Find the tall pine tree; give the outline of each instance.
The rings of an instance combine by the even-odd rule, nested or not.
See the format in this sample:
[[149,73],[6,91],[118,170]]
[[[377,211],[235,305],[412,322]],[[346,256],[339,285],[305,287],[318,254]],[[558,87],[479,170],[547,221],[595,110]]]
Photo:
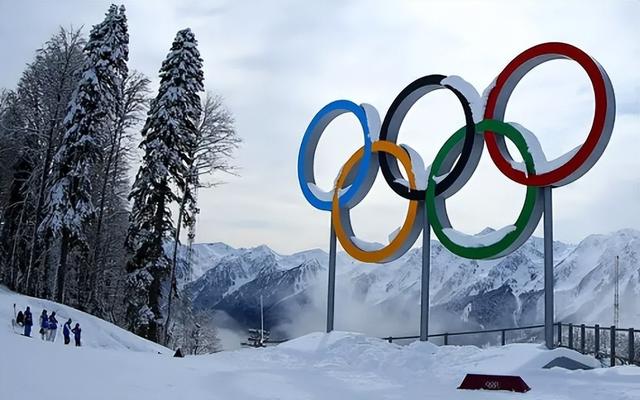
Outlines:
[[63,303],[65,292],[65,278],[69,253],[77,247],[85,254],[88,249],[86,233],[95,215],[95,210],[92,200],[91,178],[94,171],[95,160],[102,156],[101,146],[109,129],[118,99],[118,91],[121,86],[121,82],[127,74],[128,44],[127,23],[123,7],[112,5],[107,13],[103,22],[93,27],[84,50],[86,59],[82,71],[82,75],[70,102],[64,124],[66,130],[60,148],[54,157],[52,171],[52,183],[47,197],[46,214],[39,228],[49,237],[60,238],[60,250],[56,281],[56,300]]
[[143,140],[140,146],[144,151],[144,156],[129,198],[133,200],[127,246],[133,255],[127,267],[129,272],[127,317],[130,329],[147,338],[159,342],[163,337],[164,319],[161,310],[162,291],[170,269],[170,262],[163,249],[163,243],[173,235],[174,228],[169,205],[182,201],[189,192],[187,188],[193,151],[197,137],[197,126],[201,113],[200,92],[204,90],[202,64],[195,37],[189,28],[178,32],[167,57],[163,63],[159,75],[161,79],[158,95],[151,103],[148,117],[142,132]]

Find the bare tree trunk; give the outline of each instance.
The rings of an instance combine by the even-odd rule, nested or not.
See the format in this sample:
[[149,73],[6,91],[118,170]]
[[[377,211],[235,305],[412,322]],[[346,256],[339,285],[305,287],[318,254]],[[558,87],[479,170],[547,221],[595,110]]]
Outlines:
[[50,247],[50,244],[47,240],[44,245],[44,248],[41,254],[42,260],[43,271],[42,286],[41,290],[39,292],[41,296],[47,298],[51,298],[53,293],[52,294],[51,286],[48,284],[50,279],[50,265],[48,256]]
[[14,291],[16,287],[15,258],[15,254],[17,250],[17,246],[20,239],[20,233],[22,229],[23,222],[26,209],[26,205],[29,197],[28,193],[25,197],[22,209],[20,215],[19,221],[15,236],[13,239],[13,242],[9,268],[10,268],[9,288]]
[[66,104],[61,104],[63,89],[68,82],[68,78],[71,76],[70,71],[73,58],[73,48],[80,38],[80,32],[79,31],[71,38],[71,42],[65,48],[65,54],[64,63],[61,75],[65,78],[60,80],[56,91],[57,97],[53,115],[50,121],[50,128],[47,137],[47,147],[41,171],[36,207],[34,215],[34,225],[31,239],[26,281],[26,286],[29,291],[38,244],[38,229],[41,222],[41,217],[44,201],[47,178],[51,165],[54,153],[54,145],[53,141],[55,132],[60,127],[60,108],[66,106]]
[[174,289],[176,286],[176,280],[175,273],[177,261],[177,256],[179,240],[181,229],[182,222],[186,200],[186,196],[184,196],[181,203],[178,218],[174,240],[173,256],[172,259],[170,275],[170,284],[168,297],[167,312],[167,316],[165,326],[164,344],[168,346],[169,336],[169,330],[171,315],[171,309],[173,297]]
[[65,281],[67,266],[67,262],[69,250],[69,234],[65,228],[62,234],[61,243],[60,256],[57,274],[56,285],[56,294],[55,298],[56,302],[60,303],[64,303],[65,287]]
[[[116,144],[120,142],[115,138],[121,134],[114,134],[108,156],[101,188],[100,199],[98,210],[98,214],[93,257],[90,263],[92,269],[88,272],[89,276],[87,284],[89,293],[86,300],[88,307],[92,307],[95,297],[97,278],[97,272],[101,263],[101,259],[100,252],[102,248],[101,243],[102,229],[104,217],[105,204],[107,195],[107,188],[110,175],[109,174],[113,161]],[[116,129],[120,130],[119,125]]]
[[[188,235],[188,239],[187,237],[188,242],[187,247],[188,245],[187,254],[187,265],[186,267],[189,274],[188,280],[191,281],[193,278],[192,261],[193,263],[193,245],[195,240],[196,232],[196,213],[194,212],[191,223],[189,224]],[[197,199],[197,194],[198,188],[197,186],[193,188],[193,195],[194,199]]]
[[[53,150],[54,148],[53,137],[58,124],[52,122],[48,135],[48,139],[47,148],[43,164],[41,170],[36,207],[34,214],[34,226],[31,239],[31,245],[27,270],[26,285],[28,291],[31,286],[32,272],[37,249],[38,233],[38,228],[41,221],[41,217],[44,201],[47,178],[53,157]],[[59,102],[58,102],[55,109],[54,117],[57,121],[59,109]],[[60,92],[62,89],[62,83],[61,81]]]
[[[152,271],[153,279],[149,287],[148,302],[148,306],[155,317],[147,324],[146,338],[160,344],[163,337],[161,335],[163,331],[162,316],[160,305],[160,301],[162,286],[162,278],[164,278],[164,271],[158,268],[154,268],[155,271]],[[160,252],[154,256],[159,257],[165,257],[163,247],[164,216],[166,200],[166,193],[169,189],[165,178],[159,186],[160,188],[159,199],[155,216],[154,227],[157,236],[153,240],[157,242],[152,247]]]

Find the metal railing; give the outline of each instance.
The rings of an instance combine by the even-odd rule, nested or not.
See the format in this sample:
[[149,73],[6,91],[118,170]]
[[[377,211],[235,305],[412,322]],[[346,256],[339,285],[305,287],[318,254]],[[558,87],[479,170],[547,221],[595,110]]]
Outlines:
[[[428,335],[428,338],[443,338],[443,345],[449,345],[449,338],[451,337],[473,335],[483,334],[500,333],[500,341],[501,345],[507,345],[507,332],[522,331],[537,329],[545,328],[543,324],[539,325],[535,325],[519,327],[503,328],[471,331],[453,332],[448,332]],[[417,335],[415,336],[392,336],[382,337],[381,339],[388,341],[389,343],[393,343],[393,341],[410,340],[416,340],[421,337]],[[279,344],[287,341],[290,339],[283,339],[281,340],[269,340],[264,343]]]
[[[501,333],[500,338],[501,345],[506,345],[507,341],[507,332],[521,331],[544,328],[543,324],[539,325],[534,325],[521,327],[503,328],[473,331],[449,332],[428,335],[428,338],[443,338],[443,345],[449,345],[449,337],[461,336],[496,333]],[[390,336],[381,338],[391,343],[395,340],[404,340],[419,339],[419,336]]]
[[598,324],[591,326],[583,324],[575,325],[570,323],[566,324],[560,322],[556,324],[557,328],[557,340],[558,346],[570,348],[584,354],[591,354],[600,359],[609,359],[609,365],[612,366],[623,364],[632,364],[640,366],[640,331],[632,328],[621,328],[614,326],[606,327],[602,327]]
[[[609,366],[625,364],[631,364],[640,366],[640,331],[632,328],[602,327],[598,324],[591,326],[583,324],[578,325],[559,322],[554,325],[554,332],[557,336],[556,346],[569,348],[584,354],[591,354],[601,360],[609,359]],[[506,345],[509,332],[525,331],[545,328],[543,324],[518,327],[489,329],[483,330],[438,333],[428,335],[428,338],[442,338],[443,345],[449,345],[451,337],[492,334],[499,333],[499,341],[502,346]],[[389,342],[408,340],[417,340],[421,336],[389,336],[380,338]],[[282,343],[290,339],[270,340],[264,343],[273,344]],[[515,340],[523,339],[528,340],[535,339],[537,335],[524,335]]]

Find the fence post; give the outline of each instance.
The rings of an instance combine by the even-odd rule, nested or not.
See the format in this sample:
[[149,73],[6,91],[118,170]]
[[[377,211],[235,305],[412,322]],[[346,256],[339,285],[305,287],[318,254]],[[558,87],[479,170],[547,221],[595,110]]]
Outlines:
[[595,357],[599,359],[600,347],[600,328],[599,324],[596,324],[594,328],[595,328],[594,339],[594,349]]
[[502,330],[501,333],[501,342],[502,346],[505,346],[506,344],[506,334],[505,330]]
[[558,346],[562,346],[562,323],[560,322],[557,323],[558,329]]
[[611,367],[615,366],[616,362],[615,361],[616,339],[616,327],[611,325],[610,330],[610,365]]
[[444,345],[448,345],[448,333],[444,333]]
[[580,342],[581,348],[581,353],[585,353],[585,337],[586,333],[585,324],[581,324],[581,328],[580,326],[581,332],[581,344]]
[[634,334],[634,330],[633,328],[629,328],[628,333],[629,337],[628,348],[628,354],[629,364],[634,364],[635,358]]
[[571,322],[569,325],[569,332],[568,339],[569,343],[568,344],[569,348],[573,349],[573,325]]

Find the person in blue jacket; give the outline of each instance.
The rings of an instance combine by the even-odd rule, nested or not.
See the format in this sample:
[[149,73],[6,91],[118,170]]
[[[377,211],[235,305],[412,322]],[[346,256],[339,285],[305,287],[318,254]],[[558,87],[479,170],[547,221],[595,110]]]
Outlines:
[[64,324],[63,329],[64,344],[67,345],[70,343],[71,325],[72,321],[70,317],[67,322]]
[[53,342],[54,342],[56,337],[57,327],[58,322],[56,318],[56,313],[54,310],[49,317],[48,328],[48,333],[47,340]]
[[79,323],[76,323],[75,327],[71,330],[74,334],[75,343],[76,347],[80,347],[81,345],[81,329]]
[[33,320],[31,310],[30,312],[30,307],[27,306],[25,311],[24,314],[24,336],[30,337],[31,333],[31,328],[33,324]]
[[45,311],[44,309],[41,315],[39,320],[40,326],[40,330],[39,332],[41,336],[41,339],[44,340],[48,338],[49,317],[48,317],[46,309]]

